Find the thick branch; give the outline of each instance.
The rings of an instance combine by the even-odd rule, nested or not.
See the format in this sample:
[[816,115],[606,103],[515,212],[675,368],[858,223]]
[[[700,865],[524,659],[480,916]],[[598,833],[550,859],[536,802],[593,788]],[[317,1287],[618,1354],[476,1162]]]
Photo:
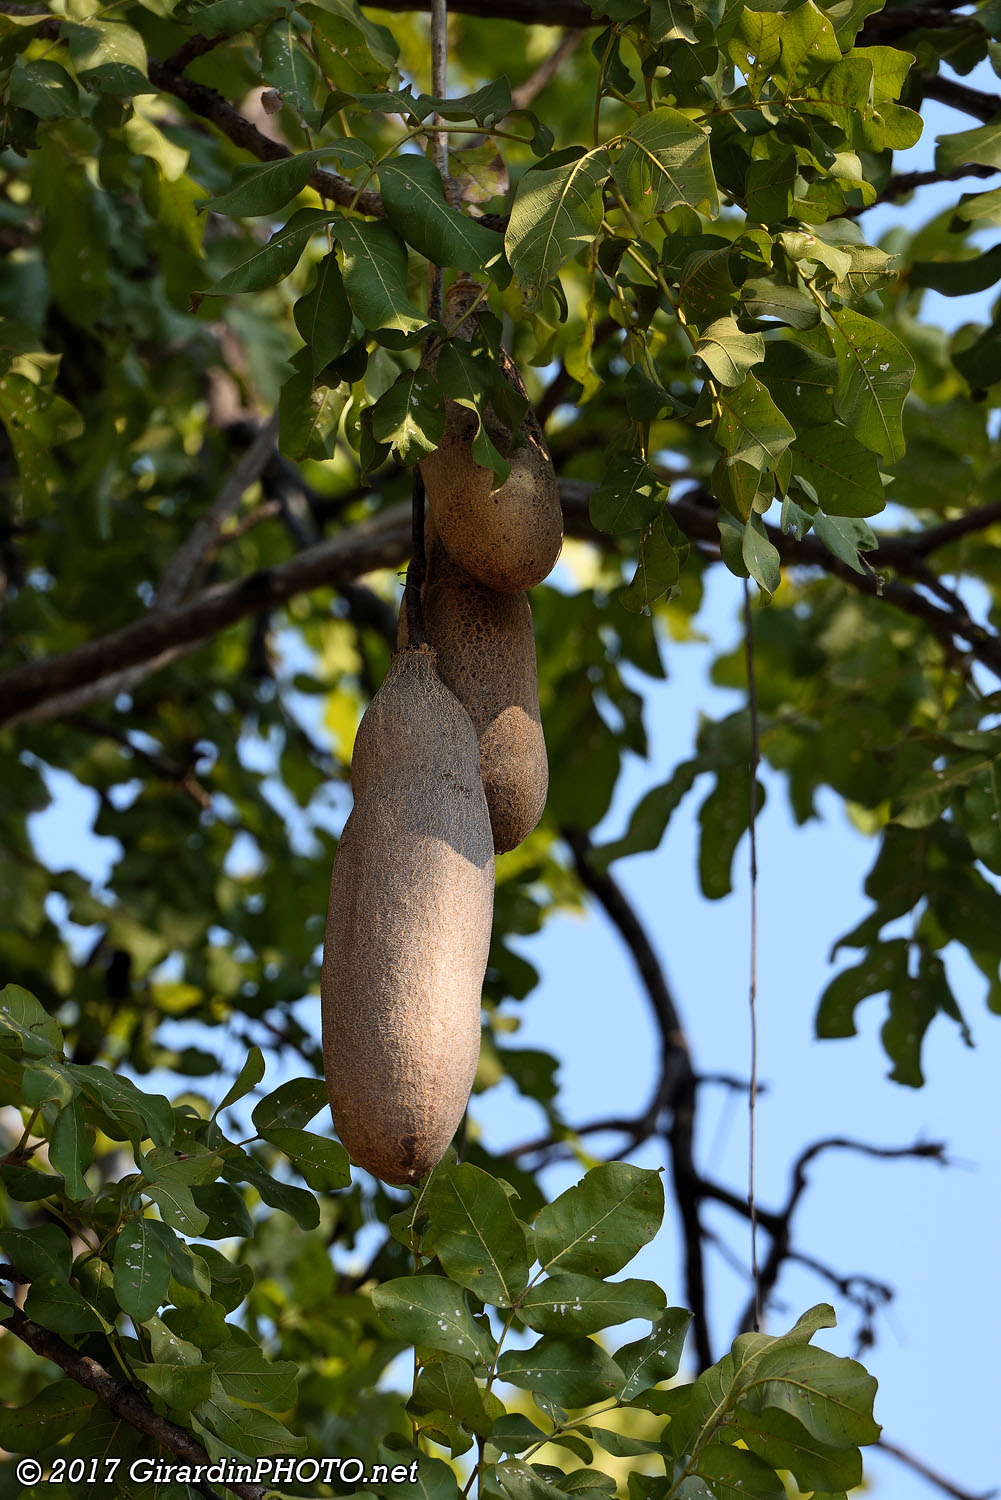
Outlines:
[[[2,1326],[41,1357],[54,1363],[81,1386],[95,1394],[118,1417],[188,1464],[208,1469],[213,1461],[202,1446],[185,1430],[155,1412],[137,1392],[120,1382],[95,1360],[68,1345],[56,1334],[32,1321],[5,1295],[0,1292],[0,1301],[9,1311]],[[244,1500],[262,1500],[267,1491],[264,1486],[234,1483],[227,1487]],[[204,1495],[215,1496],[208,1485],[197,1485]]]
[[984,92],[940,75],[922,74],[921,85],[925,96],[939,101],[954,109],[967,114],[985,123],[991,123],[1001,112],[1001,97]]
[[581,883],[596,897],[628,946],[650,999],[661,1038],[661,1073],[653,1099],[638,1128],[654,1129],[661,1111],[670,1110],[671,1123],[666,1136],[671,1155],[673,1184],[683,1231],[687,1303],[693,1314],[693,1332],[699,1368],[706,1369],[713,1363],[709,1334],[702,1231],[699,1216],[698,1175],[694,1166],[693,1139],[697,1087],[685,1033],[661,966],[643,926],[621,888],[610,874],[596,870],[590,861],[591,845],[587,833],[580,829],[564,828],[561,833],[570,847]]
[[175,608],[148,614],[131,625],[61,655],[16,669],[0,681],[0,723],[16,720],[49,697],[157,657],[164,651],[187,647],[261,610],[277,608],[297,594],[320,586],[333,586],[375,569],[396,566],[408,551],[410,505],[396,507],[277,566],[259,571],[233,583],[216,585]]
[[[398,504],[287,561],[231,583],[216,585],[173,609],[150,613],[120,630],[59,655],[16,668],[0,679],[0,726],[35,716],[31,711],[71,692],[74,711],[114,694],[114,685],[101,689],[100,682],[142,662],[148,674],[224,628],[262,610],[276,608],[298,594],[320,586],[338,586],[374,569],[398,567],[409,554],[411,504]],[[993,633],[896,580],[885,580],[878,572],[857,573],[835,557],[812,535],[800,541],[770,525],[765,531],[786,564],[820,568],[863,593],[877,597],[922,620],[947,651],[955,653],[957,636],[969,642],[971,655],[1001,679],[1001,641]],[[1001,520],[996,502],[914,537],[885,537],[867,559],[874,568],[885,565],[920,576],[928,552],[963,535]],[[696,493],[671,502],[672,515],[689,538],[719,548],[715,502]],[[560,486],[568,534],[613,546],[612,539],[594,531],[588,519],[589,482],[565,479]]]

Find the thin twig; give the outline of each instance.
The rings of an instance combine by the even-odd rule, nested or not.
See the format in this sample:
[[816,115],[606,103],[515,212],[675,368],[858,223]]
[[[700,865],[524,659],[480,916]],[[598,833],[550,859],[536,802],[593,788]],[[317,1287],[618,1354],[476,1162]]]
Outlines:
[[206,555],[218,541],[225,523],[236,509],[247,489],[259,479],[274,450],[280,428],[277,409],[262,426],[221,487],[216,497],[195,523],[186,539],[172,556],[163,572],[156,596],[155,609],[172,609],[181,602],[197,575]]

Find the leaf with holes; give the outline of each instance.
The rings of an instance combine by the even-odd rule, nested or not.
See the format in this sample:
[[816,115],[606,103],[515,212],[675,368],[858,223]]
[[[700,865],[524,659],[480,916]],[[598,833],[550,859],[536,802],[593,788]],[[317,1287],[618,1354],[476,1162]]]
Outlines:
[[579,1408],[618,1395],[624,1385],[624,1375],[613,1360],[590,1338],[567,1340],[554,1337],[543,1337],[528,1349],[510,1350],[501,1355],[497,1366],[500,1378],[522,1389],[542,1393],[567,1408]]
[[831,308],[832,334],[839,375],[835,404],[838,415],[860,442],[885,459],[895,459],[902,456],[905,447],[901,422],[903,404],[914,372],[914,362],[904,345],[894,334],[869,318],[845,308]]
[[417,1275],[389,1281],[376,1288],[372,1295],[373,1303],[383,1323],[394,1335],[420,1348],[436,1349],[484,1364],[491,1362],[496,1347],[488,1329],[473,1319],[465,1300],[465,1294],[451,1281],[439,1276]]
[[115,1295],[121,1308],[137,1322],[143,1323],[159,1310],[166,1297],[170,1276],[170,1262],[162,1255],[162,1246],[144,1219],[134,1219],[125,1224],[116,1239],[113,1259]]
[[658,1232],[664,1211],[664,1195],[660,1175],[619,1161],[593,1168],[583,1179],[540,1210],[535,1224],[537,1257],[546,1270],[577,1271],[603,1278],[621,1269]]

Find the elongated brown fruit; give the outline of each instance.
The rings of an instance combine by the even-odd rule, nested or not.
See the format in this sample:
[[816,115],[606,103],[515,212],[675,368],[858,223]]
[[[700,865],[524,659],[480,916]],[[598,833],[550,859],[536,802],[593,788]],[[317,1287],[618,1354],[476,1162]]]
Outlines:
[[[501,592],[522,592],[542,581],[554,566],[562,546],[562,515],[556,476],[540,424],[530,406],[520,426],[521,445],[515,447],[511,430],[488,408],[483,422],[489,436],[511,468],[503,485],[494,489],[494,475],[474,460],[471,448],[479,425],[476,414],[453,400],[446,400],[446,426],[440,445],[420,463],[432,518],[451,556],[481,583]],[[476,283],[461,281],[449,288],[444,318],[447,327],[458,325],[459,336],[471,340],[475,327],[475,311],[459,323],[481,290]],[[508,381],[524,394],[524,386],[510,356],[502,350],[502,368]],[[433,354],[426,363],[433,369],[437,363]]]
[[468,1102],[479,1054],[481,993],[491,931],[494,870],[490,822],[480,778],[477,740],[469,716],[438,676],[433,649],[400,650],[359,726],[352,764],[354,807],[341,836],[332,876],[321,983],[324,1069],[336,1132],[357,1163],[388,1183],[415,1183],[436,1165],[450,1143]]
[[455,562],[430,526],[427,535],[427,573],[423,596],[425,630],[436,651],[439,674],[469,713],[479,741],[480,771],[489,810],[495,851],[500,854],[516,847],[535,828],[544,810],[548,786],[548,763],[540,716],[536,656],[531,611],[526,594],[500,593],[481,584]]

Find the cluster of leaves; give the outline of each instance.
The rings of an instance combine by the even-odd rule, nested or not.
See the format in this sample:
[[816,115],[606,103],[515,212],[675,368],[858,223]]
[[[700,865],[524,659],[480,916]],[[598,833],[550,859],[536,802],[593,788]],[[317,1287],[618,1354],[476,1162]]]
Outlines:
[[[427,1451],[428,1442],[459,1460],[476,1444],[479,1493],[533,1500],[545,1493],[610,1495],[616,1481],[592,1466],[595,1449],[614,1459],[642,1460],[629,1483],[635,1500],[695,1497],[730,1486],[766,1500],[786,1493],[776,1470],[790,1470],[801,1487],[841,1494],[862,1475],[859,1448],[879,1435],[871,1416],[875,1383],[859,1365],[810,1346],[813,1333],[834,1323],[830,1308],[813,1308],[786,1336],[741,1335],[729,1355],[690,1384],[674,1384],[691,1314],[669,1307],[658,1285],[640,1279],[611,1280],[657,1232],[664,1212],[660,1174],[617,1162],[597,1167],[527,1221],[513,1185],[452,1155],[390,1224],[394,1237],[416,1257],[417,1273],[381,1281],[371,1303],[392,1339],[417,1351],[416,1377],[407,1407],[413,1442],[391,1439],[376,1454],[388,1466],[417,1462],[422,1493],[441,1500],[461,1494],[455,1470]],[[228,1317],[246,1300],[255,1280],[249,1265],[234,1263],[212,1243],[253,1233],[244,1188],[309,1232],[319,1225],[319,1207],[312,1193],[276,1178],[248,1146],[281,1152],[315,1191],[343,1188],[350,1174],[340,1145],[304,1128],[323,1103],[322,1084],[293,1080],[262,1099],[252,1111],[256,1135],[237,1144],[225,1139],[217,1116],[247,1095],[264,1074],[257,1050],[211,1116],[145,1092],[110,1071],[67,1061],[59,1028],[30,993],[10,985],[0,995],[0,1063],[3,1103],[25,1111],[27,1138],[45,1142],[47,1167],[29,1164],[25,1150],[8,1152],[0,1177],[20,1221],[0,1230],[6,1269],[28,1284],[23,1313],[60,1337],[65,1349],[114,1363],[146,1390],[152,1409],[183,1417],[212,1458],[303,1453],[307,1439],[293,1429],[298,1365],[268,1358],[257,1339]],[[25,1407],[7,1412],[0,1430],[5,1447],[52,1457],[72,1434],[74,1456],[129,1457],[129,1440],[119,1433],[109,1442],[95,1399],[69,1379],[49,1384]],[[87,1182],[95,1151],[121,1141],[131,1151],[137,1172]],[[627,1408],[670,1419],[643,1439],[599,1422]],[[635,1319],[650,1323],[650,1331],[610,1354],[591,1336]],[[533,1414],[501,1399],[507,1387],[530,1394]],[[542,1458],[576,1459],[570,1471]]]
[[[190,1244],[190,1238],[225,1241],[254,1234],[246,1192],[308,1232],[320,1223],[315,1194],[272,1173],[289,1161],[311,1188],[323,1192],[345,1187],[351,1179],[347,1156],[341,1144],[302,1128],[327,1103],[322,1081],[294,1080],[262,1099],[253,1110],[254,1134],[238,1144],[225,1138],[217,1114],[243,1098],[264,1076],[264,1060],[256,1047],[217,1110],[206,1117],[190,1104],[172,1105],[164,1095],[147,1093],[105,1067],[68,1061],[59,1026],[28,991],[9,984],[0,994],[0,1067],[3,1103],[23,1110],[24,1136],[5,1157],[0,1173],[12,1214],[0,1233],[0,1252],[28,1286],[23,1309],[33,1322],[123,1370],[171,1413],[182,1415],[213,1457],[301,1452],[305,1442],[280,1420],[293,1406],[297,1367],[289,1361],[268,1361],[258,1341],[226,1317],[244,1302],[254,1278],[249,1266],[235,1264],[212,1243]],[[75,1455],[91,1451],[78,1445],[94,1404],[72,1379],[46,1387],[27,1408],[7,1414],[5,1445],[46,1452],[72,1432]],[[96,1192],[85,1177],[97,1153],[132,1154],[135,1172],[99,1172]],[[46,1143],[47,1170],[33,1163],[40,1139]],[[123,1314],[131,1320],[132,1336],[122,1331]]]

